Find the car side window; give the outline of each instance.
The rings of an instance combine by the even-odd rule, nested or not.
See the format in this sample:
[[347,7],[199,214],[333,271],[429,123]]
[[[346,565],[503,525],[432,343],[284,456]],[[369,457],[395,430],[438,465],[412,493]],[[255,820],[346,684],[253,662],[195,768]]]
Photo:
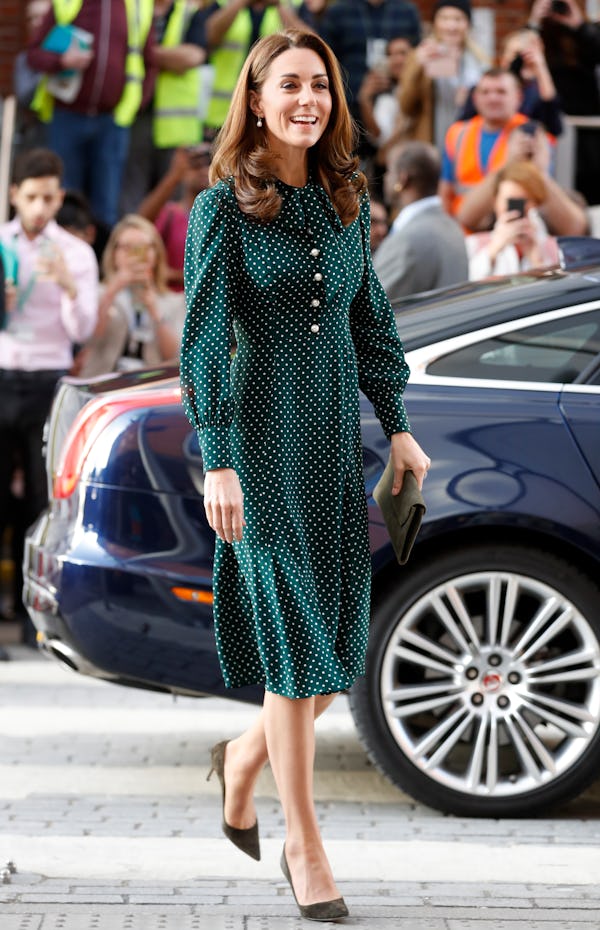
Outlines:
[[600,353],[600,309],[564,318],[559,318],[501,334],[459,349],[435,360],[426,368],[429,375],[492,380],[535,381],[557,383],[573,383]]

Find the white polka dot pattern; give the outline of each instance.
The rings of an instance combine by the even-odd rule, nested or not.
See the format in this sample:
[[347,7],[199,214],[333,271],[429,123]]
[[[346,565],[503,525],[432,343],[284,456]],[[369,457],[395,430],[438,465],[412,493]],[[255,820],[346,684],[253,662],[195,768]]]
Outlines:
[[[369,204],[365,197],[358,220],[344,228],[323,188],[313,181],[298,189],[276,181],[283,207],[275,221],[263,225],[240,212],[231,183],[221,182],[198,196],[190,217],[185,264],[187,315],[181,354],[182,398],[187,415],[198,432],[205,469],[235,467],[243,489],[246,526],[241,543],[228,544],[216,539],[214,571],[214,612],[218,654],[227,687],[261,683],[271,692],[297,698],[346,689],[364,670],[370,612],[370,557],[360,429],[359,386],[368,395],[387,435],[410,429],[401,397],[409,374],[390,305],[372,267],[369,249]],[[230,352],[233,333],[238,347],[232,361]]]

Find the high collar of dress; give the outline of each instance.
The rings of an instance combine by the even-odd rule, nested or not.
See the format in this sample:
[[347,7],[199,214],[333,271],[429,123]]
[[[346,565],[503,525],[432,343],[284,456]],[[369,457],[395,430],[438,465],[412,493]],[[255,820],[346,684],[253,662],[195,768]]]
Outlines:
[[308,212],[310,208],[310,202],[316,199],[322,204],[326,217],[335,229],[344,229],[341,221],[324,189],[310,174],[306,185],[299,187],[289,185],[277,178],[274,179],[276,187],[283,199],[282,213],[280,218],[284,225],[294,227],[305,228],[308,224]]

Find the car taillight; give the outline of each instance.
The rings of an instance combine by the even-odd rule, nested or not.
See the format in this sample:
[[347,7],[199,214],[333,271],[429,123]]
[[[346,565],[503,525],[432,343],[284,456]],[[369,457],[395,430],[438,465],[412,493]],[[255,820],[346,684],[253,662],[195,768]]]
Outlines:
[[121,414],[136,409],[170,405],[179,403],[181,398],[179,387],[158,391],[146,390],[113,399],[104,397],[91,401],[79,412],[67,434],[57,470],[53,478],[53,498],[58,499],[68,498],[73,492],[81,475],[82,469],[90,450],[104,429]]

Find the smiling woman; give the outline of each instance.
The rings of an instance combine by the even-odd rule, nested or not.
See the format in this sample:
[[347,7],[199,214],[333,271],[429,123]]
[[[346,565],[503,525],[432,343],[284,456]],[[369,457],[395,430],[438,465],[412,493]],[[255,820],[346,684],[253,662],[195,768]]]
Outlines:
[[[402,398],[408,372],[390,305],[372,269],[369,245],[369,207],[365,181],[352,154],[353,131],[337,63],[329,47],[314,34],[290,32],[269,36],[253,46],[235,90],[229,115],[217,143],[210,175],[214,187],[198,196],[190,218],[185,273],[188,310],[181,356],[182,402],[198,433],[205,471],[204,500],[208,522],[215,531],[214,616],[221,668],[228,688],[260,683],[265,687],[264,709],[255,724],[235,740],[219,742],[212,751],[212,766],[222,783],[224,835],[256,860],[261,854],[252,790],[268,757],[286,815],[286,838],[281,864],[304,918],[330,920],[347,915],[323,847],[313,801],[314,719],[364,671],[370,608],[370,557],[360,429],[359,386],[371,397],[385,432],[391,438],[396,487],[410,468],[421,482],[430,461],[411,436]],[[230,355],[232,331],[238,347],[234,359]]]
[[241,210],[263,221],[273,220],[281,208],[281,196],[274,184],[275,177],[296,186],[303,186],[309,174],[314,174],[331,199],[342,222],[346,225],[356,219],[358,212],[358,198],[366,189],[366,178],[358,170],[358,160],[351,154],[356,140],[355,129],[347,109],[344,87],[336,60],[328,46],[314,34],[289,32],[266,37],[260,44],[259,53],[247,59],[232,98],[229,116],[220,134],[211,169],[211,182],[234,177],[236,181],[236,198]]
[[302,186],[307,181],[305,149],[315,144],[324,132],[329,119],[332,103],[327,73],[320,58],[314,51],[307,49],[290,49],[279,56],[259,92],[253,90],[250,95],[251,107],[266,135],[268,148],[281,159],[281,180]]

